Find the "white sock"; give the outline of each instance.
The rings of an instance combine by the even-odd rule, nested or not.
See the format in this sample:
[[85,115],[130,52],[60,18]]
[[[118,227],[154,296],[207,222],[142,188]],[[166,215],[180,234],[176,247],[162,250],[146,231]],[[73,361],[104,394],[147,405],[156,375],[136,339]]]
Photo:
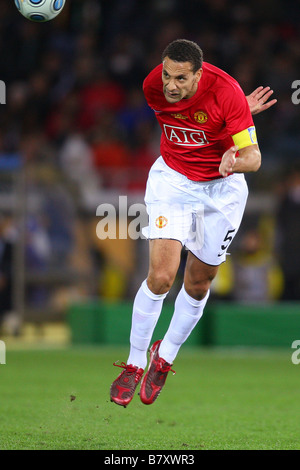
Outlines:
[[176,299],[174,313],[168,330],[163,340],[160,345],[159,352],[159,356],[169,363],[172,364],[181,346],[186,340],[202,316],[204,308],[208,299],[210,291],[208,291],[205,297],[201,301],[196,300],[188,295],[183,285]]
[[155,327],[161,312],[164,299],[167,295],[167,293],[157,295],[152,293],[148,287],[145,279],[136,295],[133,306],[132,321],[130,339],[130,351],[127,364],[132,364],[140,368],[145,369],[147,362],[147,353],[153,333]]

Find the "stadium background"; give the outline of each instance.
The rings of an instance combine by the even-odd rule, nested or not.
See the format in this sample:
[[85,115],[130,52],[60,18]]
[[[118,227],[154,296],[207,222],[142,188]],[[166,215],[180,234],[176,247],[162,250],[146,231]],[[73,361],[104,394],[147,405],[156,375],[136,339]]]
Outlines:
[[[142,201],[148,169],[159,153],[159,130],[142,94],[142,81],[149,71],[160,62],[161,50],[173,39],[184,37],[198,42],[203,49],[205,60],[222,68],[237,79],[247,95],[259,85],[271,87],[278,102],[273,108],[254,118],[264,163],[257,174],[247,175],[250,197],[242,227],[232,246],[231,256],[215,280],[206,318],[189,340],[194,344],[212,344],[281,345],[289,349],[299,330],[300,272],[300,177],[299,106],[292,103],[292,83],[299,78],[300,46],[299,24],[300,4],[298,0],[276,1],[241,1],[211,0],[182,2],[178,0],[126,1],[68,0],[63,12],[55,21],[45,24],[36,24],[25,20],[17,11],[12,1],[2,0],[0,24],[1,78],[6,84],[6,104],[0,105],[0,113],[1,311],[1,337],[7,344],[38,341],[60,343],[127,343],[131,301],[147,269],[147,243],[142,240],[100,240],[96,234],[96,209],[102,202],[117,205],[120,194],[128,196],[128,204]],[[182,272],[180,268],[176,284],[168,296],[171,302],[181,281]],[[161,322],[167,322],[172,309],[166,303],[166,312]]]

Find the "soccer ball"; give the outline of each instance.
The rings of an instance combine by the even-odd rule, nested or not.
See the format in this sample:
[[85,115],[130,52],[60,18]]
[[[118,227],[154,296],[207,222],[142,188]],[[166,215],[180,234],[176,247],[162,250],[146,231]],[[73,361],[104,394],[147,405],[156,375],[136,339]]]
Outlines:
[[65,0],[14,0],[17,8],[23,16],[32,21],[39,22],[45,22],[51,20],[57,16],[62,10],[65,4]]

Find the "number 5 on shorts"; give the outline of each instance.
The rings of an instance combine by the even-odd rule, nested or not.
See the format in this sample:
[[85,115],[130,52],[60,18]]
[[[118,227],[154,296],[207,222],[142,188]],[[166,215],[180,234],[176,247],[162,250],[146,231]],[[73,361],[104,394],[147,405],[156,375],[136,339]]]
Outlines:
[[232,234],[237,230],[235,229],[230,229],[232,230],[228,230],[226,236],[224,237],[223,244],[221,246],[222,253],[219,253],[218,256],[221,256],[226,249],[227,249],[233,238],[233,235],[230,234]]

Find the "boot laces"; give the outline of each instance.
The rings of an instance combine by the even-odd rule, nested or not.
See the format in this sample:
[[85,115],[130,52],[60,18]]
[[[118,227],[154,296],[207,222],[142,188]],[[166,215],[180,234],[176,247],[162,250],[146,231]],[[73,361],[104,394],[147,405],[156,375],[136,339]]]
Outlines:
[[167,363],[164,359],[160,357],[157,362],[157,365],[156,370],[161,372],[164,373],[168,373],[170,370],[175,376],[176,372],[171,368],[172,366],[172,364]]
[[124,369],[124,372],[130,375],[135,374],[137,374],[137,378],[138,378],[143,374],[139,371],[142,370],[137,367],[131,364],[127,365],[125,362],[121,362],[121,364],[118,364],[118,361],[117,361],[113,363],[113,365]]

